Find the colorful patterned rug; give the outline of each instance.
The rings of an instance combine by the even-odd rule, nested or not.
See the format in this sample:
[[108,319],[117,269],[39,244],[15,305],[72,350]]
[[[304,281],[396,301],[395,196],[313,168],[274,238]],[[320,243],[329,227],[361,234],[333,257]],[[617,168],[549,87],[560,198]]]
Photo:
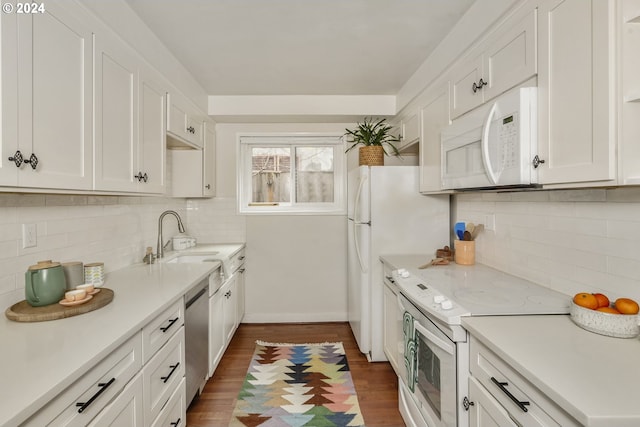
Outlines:
[[257,427],[364,427],[364,423],[342,343],[302,344],[275,344],[258,341],[243,385],[237,400],[230,426]]

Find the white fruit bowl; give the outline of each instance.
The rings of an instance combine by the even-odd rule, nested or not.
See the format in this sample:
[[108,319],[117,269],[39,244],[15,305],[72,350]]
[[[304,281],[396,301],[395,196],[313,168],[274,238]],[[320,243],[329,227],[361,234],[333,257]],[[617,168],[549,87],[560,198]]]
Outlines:
[[619,338],[632,338],[637,337],[640,333],[640,328],[639,324],[640,320],[638,315],[618,314],[607,313],[589,309],[576,305],[572,300],[570,308],[570,314],[572,321],[582,328],[591,332],[607,336]]

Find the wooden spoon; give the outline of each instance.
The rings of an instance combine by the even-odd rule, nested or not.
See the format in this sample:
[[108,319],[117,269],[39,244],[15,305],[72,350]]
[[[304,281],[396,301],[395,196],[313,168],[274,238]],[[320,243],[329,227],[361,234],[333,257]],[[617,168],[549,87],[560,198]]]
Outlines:
[[463,240],[466,241],[470,241],[472,240],[472,236],[470,232],[468,231],[464,231],[463,236]]

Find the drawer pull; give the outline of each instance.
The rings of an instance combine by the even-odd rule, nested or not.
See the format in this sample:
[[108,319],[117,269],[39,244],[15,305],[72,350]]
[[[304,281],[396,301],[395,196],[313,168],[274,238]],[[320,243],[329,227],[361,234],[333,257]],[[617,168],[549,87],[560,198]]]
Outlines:
[[101,389],[95,393],[87,402],[77,402],[76,405],[78,408],[79,406],[78,413],[82,413],[87,408],[106,390],[109,386],[115,382],[115,377],[110,379],[107,383],[98,383],[98,387]]
[[390,283],[395,284],[395,282],[393,278],[391,277],[393,276],[385,276],[385,277]]
[[168,383],[167,382],[173,374],[178,367],[180,363],[179,362],[174,365],[170,365],[169,367],[172,368],[170,372],[167,376],[161,377],[164,383]]
[[171,426],[177,427],[180,423],[181,422],[181,418],[177,418],[179,419],[175,422],[170,423]]
[[165,333],[179,320],[179,316],[175,318],[170,320],[168,325],[165,327],[161,327],[160,330],[164,333]]
[[495,377],[491,377],[492,382],[496,384],[518,407],[524,412],[528,412],[528,408],[524,405],[530,405],[530,402],[526,401],[520,401],[512,394],[505,387],[509,384],[506,382],[499,382]]

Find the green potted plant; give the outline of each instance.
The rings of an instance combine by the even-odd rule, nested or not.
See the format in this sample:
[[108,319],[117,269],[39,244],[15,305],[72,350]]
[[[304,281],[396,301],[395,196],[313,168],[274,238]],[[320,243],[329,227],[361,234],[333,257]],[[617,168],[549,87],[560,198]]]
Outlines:
[[345,153],[350,151],[357,146],[362,145],[359,149],[359,165],[379,166],[384,165],[384,155],[390,155],[386,148],[390,148],[393,155],[398,156],[400,153],[393,143],[399,141],[399,138],[391,133],[393,127],[386,123],[386,119],[382,118],[377,120],[365,117],[363,123],[358,123],[356,129],[346,129],[345,137],[347,142],[352,143],[350,147],[346,149]]

